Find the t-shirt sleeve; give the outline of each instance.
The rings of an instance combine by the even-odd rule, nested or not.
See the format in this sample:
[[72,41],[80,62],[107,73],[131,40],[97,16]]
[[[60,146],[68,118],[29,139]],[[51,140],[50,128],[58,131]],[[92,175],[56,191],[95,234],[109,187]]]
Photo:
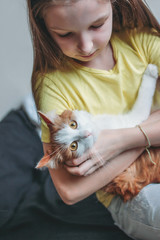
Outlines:
[[[142,32],[137,35],[136,36],[137,45],[139,50],[145,57],[146,63],[149,64],[154,64],[158,67],[159,77],[160,75],[160,37],[150,33],[149,31],[144,31],[146,32]],[[154,95],[153,104],[153,110],[159,109],[160,107],[160,85],[158,82],[157,87]]]
[[[38,110],[43,111],[41,112],[46,113],[55,109],[57,114],[61,114],[64,110],[69,109],[71,109],[71,107],[67,100],[61,91],[56,85],[53,80],[53,77],[51,78],[47,77],[37,79],[35,94],[35,99]],[[42,118],[41,121],[41,128],[42,132],[41,137],[42,142],[49,143],[50,141],[50,135],[49,130],[46,124]]]
[[151,36],[153,37],[149,37],[148,42],[149,40],[148,45],[148,59],[149,57],[148,61],[153,64],[157,65],[159,70],[159,77],[160,75],[160,37]]
[[[148,36],[144,36],[144,45],[146,53],[146,57],[148,62],[149,63],[157,65],[159,74],[160,77],[160,37],[153,35],[149,34]],[[160,86],[159,82],[158,82],[156,90],[154,95],[153,102],[153,110],[155,110],[160,109]]]
[[148,63],[154,64],[158,66],[159,74],[160,76],[160,37],[147,32],[147,31],[145,32],[140,34],[140,41],[142,49],[143,50]]

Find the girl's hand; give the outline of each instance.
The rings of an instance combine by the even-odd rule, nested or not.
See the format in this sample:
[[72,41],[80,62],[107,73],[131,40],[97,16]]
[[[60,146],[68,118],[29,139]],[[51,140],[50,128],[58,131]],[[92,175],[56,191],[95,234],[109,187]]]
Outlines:
[[128,149],[128,144],[127,137],[124,138],[124,132],[128,132],[126,135],[125,133],[126,137],[128,135],[129,136],[129,129],[120,129],[118,130],[105,130],[101,132],[96,142],[92,148],[82,156],[78,158],[71,161],[67,161],[65,167],[71,174],[81,176],[85,176],[90,174],[106,164],[106,162],[114,158],[120,154],[122,152]]
[[[67,171],[74,175],[85,176],[90,174],[106,164],[110,160],[114,158],[123,152],[130,149],[147,147],[148,143],[146,139],[140,130],[136,127],[132,128],[125,129],[109,130],[105,130],[101,132],[94,146],[87,152],[81,157],[66,163],[65,168],[66,166]],[[152,146],[160,146],[160,109],[150,115],[148,119],[141,124],[147,135],[150,141]]]
[[67,171],[63,168],[51,169],[49,169],[50,174],[54,184],[59,194],[64,202],[69,205],[74,204],[84,199],[103,187],[110,182],[117,176],[121,173],[135,161],[144,150],[144,148],[137,148],[135,149],[129,150],[122,153],[115,158],[97,171],[96,172],[85,177],[81,176],[75,176]]

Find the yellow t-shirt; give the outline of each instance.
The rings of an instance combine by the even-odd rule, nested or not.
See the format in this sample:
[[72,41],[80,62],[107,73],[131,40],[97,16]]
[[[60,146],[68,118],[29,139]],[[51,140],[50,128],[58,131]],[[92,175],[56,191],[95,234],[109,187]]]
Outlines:
[[[46,74],[43,79],[39,78],[37,81],[35,88],[35,99],[39,108],[43,112],[47,112],[56,109],[58,115],[66,109],[77,110],[85,110],[93,114],[101,114],[105,113],[114,114],[124,113],[131,109],[136,99],[144,71],[149,63],[156,64],[158,67],[160,76],[160,38],[156,36],[149,34],[149,31],[139,32],[135,29],[133,30],[125,30],[119,33],[113,33],[111,39],[111,43],[113,50],[114,58],[116,63],[113,69],[108,71],[104,70],[94,69],[82,66],[76,63],[70,62],[67,63],[67,70],[63,71],[55,70],[54,72]],[[98,191],[97,194],[98,199],[107,207],[109,204],[113,196],[101,192],[103,191]],[[49,130],[43,120],[41,125],[42,131],[42,142],[50,142]],[[153,103],[154,108],[160,108],[160,88],[157,87]]]

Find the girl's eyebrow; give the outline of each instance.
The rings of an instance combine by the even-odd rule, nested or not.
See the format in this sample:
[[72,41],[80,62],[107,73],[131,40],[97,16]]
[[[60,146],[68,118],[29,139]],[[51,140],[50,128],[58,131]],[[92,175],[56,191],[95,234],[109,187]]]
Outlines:
[[[97,19],[93,22],[89,25],[92,25],[99,22],[104,20],[105,21],[108,17],[108,15],[105,15]],[[58,30],[67,31],[71,31],[69,30],[57,27],[50,27],[51,30]]]

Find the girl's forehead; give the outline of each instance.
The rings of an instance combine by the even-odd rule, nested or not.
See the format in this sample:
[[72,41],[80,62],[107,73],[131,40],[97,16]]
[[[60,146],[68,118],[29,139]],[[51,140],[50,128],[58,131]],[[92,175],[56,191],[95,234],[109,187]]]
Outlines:
[[78,25],[85,23],[87,26],[87,22],[89,24],[106,15],[110,13],[111,9],[111,4],[109,0],[79,0],[77,1],[71,3],[73,4],[54,5],[49,7],[45,10],[44,19],[47,26],[47,27],[52,28],[66,29],[66,27],[68,31],[71,25],[74,29],[74,24],[76,28],[78,23]]

